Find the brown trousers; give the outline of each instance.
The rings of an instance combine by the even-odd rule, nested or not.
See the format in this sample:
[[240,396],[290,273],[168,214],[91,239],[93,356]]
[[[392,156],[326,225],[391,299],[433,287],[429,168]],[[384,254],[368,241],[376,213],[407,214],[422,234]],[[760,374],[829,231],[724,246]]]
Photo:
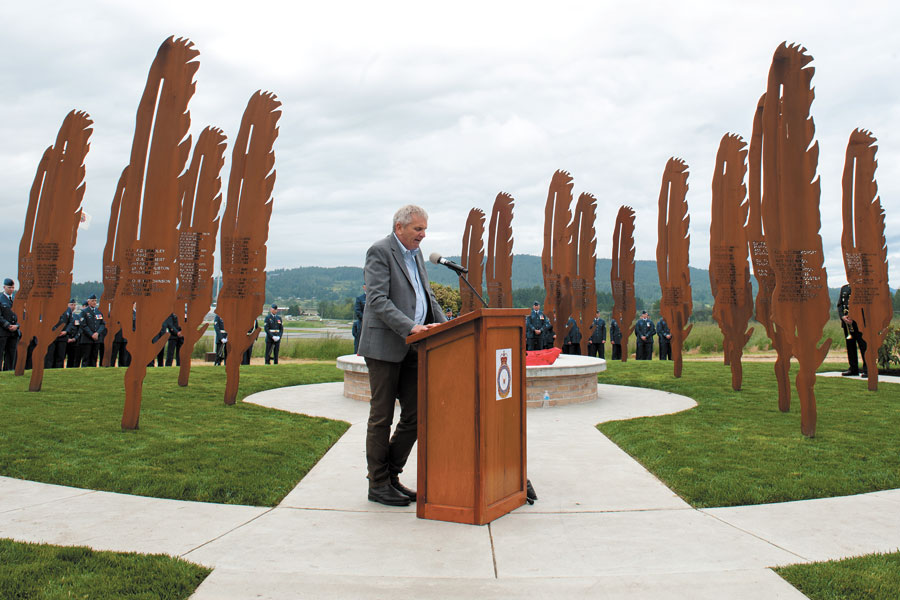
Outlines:
[[[391,477],[401,473],[417,437],[417,375],[418,359],[417,350],[414,344],[401,362],[390,362],[365,357],[368,370],[371,392],[370,412],[367,429],[366,450],[369,486],[376,487],[389,483]],[[399,400],[401,412],[399,421],[391,436],[395,400]]]

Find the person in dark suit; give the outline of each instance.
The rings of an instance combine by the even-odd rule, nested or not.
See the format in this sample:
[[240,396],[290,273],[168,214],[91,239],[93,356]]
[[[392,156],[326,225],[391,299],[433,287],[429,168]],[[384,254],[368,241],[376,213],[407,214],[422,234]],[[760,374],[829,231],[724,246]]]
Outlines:
[[66,368],[71,368],[80,367],[81,361],[81,357],[79,340],[80,336],[80,313],[77,309],[77,302],[73,297],[68,304],[69,318],[66,325]]
[[610,320],[610,338],[612,349],[611,360],[621,360],[622,352],[622,333],[617,321],[611,317]]
[[215,366],[219,366],[225,360],[227,351],[227,332],[224,327],[224,322],[218,314],[214,314],[215,348],[216,356],[214,364]]
[[[848,371],[842,372],[842,376],[854,376],[858,375],[867,376],[867,365],[865,359],[865,353],[867,349],[867,345],[856,322],[849,317],[849,302],[851,295],[851,287],[848,283],[841,287],[837,304],[838,314],[840,315],[842,328],[845,336],[849,367]],[[859,353],[863,355],[863,368],[859,368]]]
[[653,323],[649,318],[647,311],[642,311],[639,319],[635,326],[635,333],[637,338],[636,355],[636,360],[651,360],[653,351],[653,337],[655,333],[655,327]]
[[16,315],[12,310],[14,298],[15,286],[13,279],[5,278],[3,287],[3,291],[0,295],[0,371],[14,370],[16,361],[16,348],[20,334]]
[[[109,367],[115,367],[117,363],[121,367],[126,367],[130,365],[130,355],[127,350],[127,339],[124,335],[125,328],[124,323],[115,334],[111,350],[111,355],[109,363]],[[133,306],[132,326],[132,331],[134,331],[136,324],[136,310]]]
[[265,358],[265,364],[270,364],[270,358],[273,358],[274,364],[278,365],[278,359],[281,339],[283,334],[283,324],[282,319],[278,314],[278,308],[276,304],[272,304],[269,313],[266,317],[264,323],[264,330],[266,335]]
[[588,356],[593,357],[605,358],[606,324],[600,315],[598,310],[590,326],[591,332],[588,343]]
[[545,315],[541,310],[539,302],[535,301],[533,304],[532,311],[526,319],[526,350],[539,350],[543,349],[542,336],[545,328],[548,322]]
[[103,342],[107,331],[101,311],[97,307],[97,296],[93,294],[87,299],[87,306],[81,311],[81,326],[80,345],[82,356],[82,366],[97,367],[98,358],[102,360]]
[[175,366],[180,366],[180,350],[184,342],[183,333],[177,315],[171,313],[164,323],[164,328],[169,337],[167,341],[166,348],[165,366],[172,366],[174,360]]
[[72,316],[74,300],[70,300],[70,302],[66,309],[60,316],[58,321],[53,330],[56,332],[57,336],[49,346],[45,361],[45,368],[63,368],[65,363],[68,340],[67,328]]
[[567,328],[571,327],[564,340],[562,351],[564,354],[581,355],[580,344],[582,335],[574,318],[570,316],[566,324]]
[[[243,354],[241,364],[244,365],[250,365],[251,363],[252,351],[254,343],[255,342],[251,342]],[[258,326],[258,319],[256,319],[250,329],[248,330],[247,335],[250,336],[255,330]]]
[[661,317],[656,326],[656,332],[659,337],[659,360],[672,360],[671,347],[671,331],[664,317]]
[[352,333],[354,340],[354,354],[358,352],[359,341],[362,325],[362,321],[364,313],[366,300],[365,285],[363,286],[364,292],[355,298],[354,307],[354,321],[352,327]]
[[[407,506],[416,496],[416,492],[402,485],[398,479],[417,437],[417,381],[418,373],[417,348],[406,344],[406,337],[426,330],[446,320],[430,286],[419,247],[427,228],[427,213],[420,207],[408,205],[398,210],[393,218],[392,232],[372,245],[367,251],[364,270],[366,289],[366,303],[358,353],[365,358],[369,376],[371,396],[366,442],[366,454],[369,484],[368,497],[370,501],[396,506]],[[400,400],[400,418],[392,436],[391,430],[395,400]]]
[[553,325],[553,321],[549,318],[545,318],[540,336],[540,344],[538,348],[543,350],[553,348],[555,344],[556,334]]

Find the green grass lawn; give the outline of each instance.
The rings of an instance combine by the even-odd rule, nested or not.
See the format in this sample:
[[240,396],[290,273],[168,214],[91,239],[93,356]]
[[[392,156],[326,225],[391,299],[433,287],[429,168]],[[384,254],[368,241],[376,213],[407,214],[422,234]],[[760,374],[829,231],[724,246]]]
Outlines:
[[599,424],[598,428],[694,507],[745,505],[847,495],[900,487],[900,385],[880,382],[878,392],[867,392],[865,380],[818,378],[815,387],[818,417],[816,438],[808,439],[800,433],[799,403],[795,389],[790,413],[781,413],[777,406],[777,390],[772,363],[744,363],[742,392],[731,391],[730,368],[719,363],[685,362],[682,378],[673,378],[671,361],[631,361],[611,363],[599,377],[600,383],[653,388],[689,396],[698,402],[698,407],[678,414]]
[[[188,388],[177,386],[177,368],[149,368],[144,384],[139,430],[122,432],[120,424],[124,402],[123,368],[55,369],[45,371],[42,392],[27,392],[29,377],[14,377],[11,372],[0,373],[0,475],[49,483],[155,497],[234,504],[272,506],[278,503],[305,475],[348,428],[347,423],[303,416],[238,402],[234,407],[223,404],[225,368],[194,367]],[[239,398],[270,388],[341,380],[342,374],[331,363],[241,367]]]
[[777,573],[812,600],[844,600],[849,599],[872,600],[896,600],[900,595],[900,553],[895,552],[890,554],[874,554],[837,561],[795,565],[774,569]]
[[163,555],[146,555],[95,551],[84,547],[61,547],[42,544],[23,543],[0,539],[0,597],[12,599],[57,600],[76,598],[89,598],[93,600],[179,600],[188,598],[211,571],[198,565]]

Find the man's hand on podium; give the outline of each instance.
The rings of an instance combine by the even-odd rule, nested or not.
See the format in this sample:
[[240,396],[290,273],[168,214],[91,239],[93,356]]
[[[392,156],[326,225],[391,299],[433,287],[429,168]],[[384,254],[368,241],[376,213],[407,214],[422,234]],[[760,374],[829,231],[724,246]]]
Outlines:
[[421,325],[417,325],[419,324],[414,325],[414,326],[410,332],[410,335],[416,334],[427,330],[436,327],[439,323],[431,323],[433,324]]

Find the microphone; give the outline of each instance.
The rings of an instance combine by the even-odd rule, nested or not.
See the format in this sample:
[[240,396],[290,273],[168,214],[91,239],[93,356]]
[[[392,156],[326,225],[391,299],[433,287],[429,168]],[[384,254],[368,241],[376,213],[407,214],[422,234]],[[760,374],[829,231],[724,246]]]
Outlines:
[[438,253],[434,252],[429,257],[430,262],[443,265],[455,271],[459,274],[467,273],[468,269],[447,259],[443,257]]

